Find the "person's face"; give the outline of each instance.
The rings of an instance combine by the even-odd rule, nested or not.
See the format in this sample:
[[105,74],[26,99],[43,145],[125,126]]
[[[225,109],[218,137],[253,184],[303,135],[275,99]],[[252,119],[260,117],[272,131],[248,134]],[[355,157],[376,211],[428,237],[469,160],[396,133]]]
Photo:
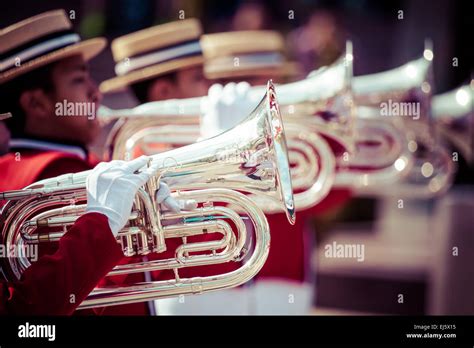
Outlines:
[[29,133],[35,132],[40,136],[52,139],[78,142],[84,145],[90,144],[96,137],[99,131],[99,125],[95,113],[99,106],[102,97],[95,83],[92,79],[89,73],[88,67],[82,56],[78,55],[64,59],[55,64],[51,73],[51,77],[54,90],[50,92],[38,95],[40,99],[43,95],[47,100],[43,100],[45,110],[39,113],[44,117],[31,117],[30,128]]
[[172,99],[179,99],[206,96],[211,83],[204,77],[202,66],[197,66],[177,71],[175,80],[171,80],[167,78],[158,78],[153,81],[148,91],[148,101],[156,101]]
[[179,98],[185,98],[200,97],[206,95],[210,86],[210,82],[204,77],[203,70],[202,66],[194,67],[180,70],[177,75],[177,84],[181,97]]
[[5,126],[4,122],[0,121],[0,155],[4,154],[4,153],[8,152],[8,147],[9,143],[10,135],[8,128]]
[[85,144],[92,142],[98,134],[99,130],[99,124],[95,114],[100,104],[102,97],[95,82],[91,77],[89,71],[88,66],[81,56],[76,56],[64,60],[57,65],[53,71],[52,77],[55,89],[56,102],[62,103],[65,99],[69,103],[77,103],[76,106],[82,103],[88,108],[77,108],[75,117],[56,117],[61,124],[61,129],[68,129],[77,134],[77,140],[81,141]]

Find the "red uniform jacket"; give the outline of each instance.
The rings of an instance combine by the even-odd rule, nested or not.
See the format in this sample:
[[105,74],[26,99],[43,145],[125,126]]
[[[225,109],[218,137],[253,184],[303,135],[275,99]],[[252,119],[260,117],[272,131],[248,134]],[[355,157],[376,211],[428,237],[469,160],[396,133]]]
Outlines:
[[18,154],[12,152],[0,157],[0,191],[23,189],[25,187],[35,182],[40,180],[57,176],[62,174],[78,172],[91,169],[92,167],[89,163],[81,159],[75,155],[54,151],[23,150]]
[[70,315],[87,296],[97,284],[117,263],[123,256],[121,248],[111,233],[107,218],[103,214],[93,213],[82,215],[61,239],[57,251],[52,255],[47,255],[42,257],[24,272],[20,281],[12,283],[0,283],[0,315],[8,314],[23,315]]
[[307,272],[305,263],[307,254],[311,250],[307,250],[309,245],[305,241],[305,231],[308,227],[307,224],[312,216],[319,215],[344,203],[350,198],[350,191],[341,189],[333,189],[323,201],[314,207],[296,214],[296,222],[293,226],[288,223],[285,213],[277,214],[267,215],[271,236],[270,251],[266,262],[257,276],[256,279],[269,278],[277,278],[281,280],[287,280],[301,282],[307,280],[305,276]]

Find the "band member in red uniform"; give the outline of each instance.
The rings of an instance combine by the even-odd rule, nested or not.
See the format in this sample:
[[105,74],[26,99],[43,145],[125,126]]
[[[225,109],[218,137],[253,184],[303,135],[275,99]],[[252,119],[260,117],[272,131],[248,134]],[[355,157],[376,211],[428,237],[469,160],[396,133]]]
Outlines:
[[115,237],[126,224],[138,188],[145,184],[156,171],[158,166],[152,165],[136,175],[136,171],[145,166],[149,158],[141,157],[131,162],[115,161],[108,163],[100,163],[89,175],[86,183],[87,199],[86,213],[80,217],[61,239],[57,250],[54,254],[43,256],[26,270],[19,281],[7,283],[0,281],[0,315],[8,314],[23,315],[70,315],[109,271],[123,258],[122,250]]
[[[0,34],[0,40],[5,51],[0,57],[3,69],[0,74],[0,93],[2,97],[0,112],[10,112],[15,116],[5,121],[11,134],[10,149],[8,153],[0,157],[0,191],[19,189],[39,180],[64,174],[88,170],[95,164],[90,158],[87,148],[95,139],[99,131],[99,124],[94,115],[101,101],[101,95],[95,83],[89,74],[87,62],[106,47],[106,40],[102,38],[81,41],[79,36],[72,31],[72,23],[63,10],[54,10],[32,17],[3,29]],[[141,314],[145,315],[149,312],[146,302],[132,305],[107,307],[102,314],[111,314],[115,311],[121,314]]]
[[93,141],[98,133],[99,127],[93,113],[100,103],[101,95],[88,73],[87,61],[99,53],[106,45],[105,39],[100,38],[83,41],[72,30],[72,25],[64,11],[58,10],[44,13],[2,29],[0,38],[6,51],[1,57],[1,63],[4,68],[0,74],[0,89],[2,97],[1,112],[10,112],[15,116],[4,121],[11,133],[10,152],[0,158],[2,169],[0,176],[0,190],[20,189],[38,180],[70,172],[86,170],[92,167],[88,160],[87,146]]

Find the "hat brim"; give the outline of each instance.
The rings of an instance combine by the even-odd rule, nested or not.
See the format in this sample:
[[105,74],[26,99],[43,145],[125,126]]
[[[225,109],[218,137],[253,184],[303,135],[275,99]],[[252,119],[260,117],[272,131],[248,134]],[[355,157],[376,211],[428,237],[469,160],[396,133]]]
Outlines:
[[227,69],[210,65],[205,65],[204,74],[207,79],[227,79],[252,76],[269,76],[281,77],[285,76],[287,77],[301,75],[302,70],[299,64],[294,62],[287,62],[277,67],[260,67],[238,66]]
[[0,74],[0,83],[4,83],[26,73],[38,68],[62,59],[68,57],[81,54],[86,62],[100,53],[106,46],[107,42],[105,38],[92,38],[94,39],[87,40],[56,50],[44,55],[22,64],[19,66]]
[[157,77],[175,71],[203,64],[204,60],[203,56],[194,56],[185,58],[177,59],[168,62],[157,64],[140,69],[124,75],[115,77],[105,81],[100,84],[99,88],[102,93],[107,93],[118,92],[133,84]]

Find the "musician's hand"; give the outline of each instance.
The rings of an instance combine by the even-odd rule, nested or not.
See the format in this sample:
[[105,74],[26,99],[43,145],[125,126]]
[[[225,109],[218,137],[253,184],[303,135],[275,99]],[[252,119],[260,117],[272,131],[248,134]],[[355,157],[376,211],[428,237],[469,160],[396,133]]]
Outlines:
[[206,113],[202,116],[201,123],[201,136],[205,139],[219,134],[231,128],[239,123],[242,119],[246,118],[256,105],[250,98],[250,85],[246,82],[230,83],[224,86],[217,84],[211,86],[208,93],[208,104],[206,109]]
[[163,182],[160,182],[160,186],[156,193],[156,200],[161,206],[164,211],[170,211],[178,214],[181,210],[194,210],[197,206],[197,202],[194,200],[177,200],[172,197],[170,190],[167,184]]
[[145,167],[150,158],[144,156],[128,162],[121,161],[102,162],[94,168],[87,178],[86,184],[87,194],[87,205],[86,212],[97,212],[106,215],[112,232],[116,237],[118,233],[126,224],[130,215],[133,201],[138,190],[143,185],[157,172],[158,168],[157,164],[152,163],[150,167]]

